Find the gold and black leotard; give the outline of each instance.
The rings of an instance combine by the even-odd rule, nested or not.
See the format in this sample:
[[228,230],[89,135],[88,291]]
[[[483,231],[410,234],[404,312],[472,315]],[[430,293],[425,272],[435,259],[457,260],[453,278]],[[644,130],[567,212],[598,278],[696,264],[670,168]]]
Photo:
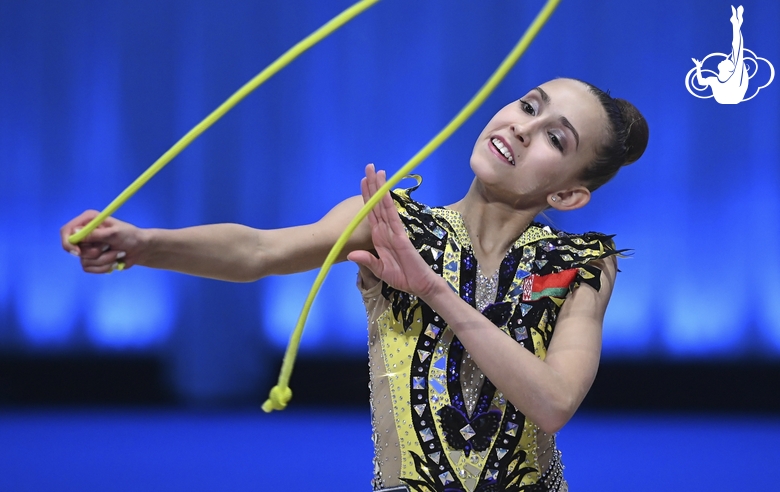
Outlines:
[[[402,485],[417,491],[551,491],[568,490],[554,436],[543,432],[514,407],[480,370],[445,321],[420,299],[373,279],[358,279],[368,314],[371,401],[375,452],[374,490]],[[591,262],[618,253],[610,237],[599,233],[572,235],[533,222],[509,249],[497,273],[489,278],[482,275],[461,215],[450,209],[426,206],[411,199],[413,189],[393,191],[394,202],[414,246],[434,271],[441,275],[463,300],[474,306],[507,335],[543,360],[554,333],[557,315],[569,292],[584,282],[598,290],[601,272]]]

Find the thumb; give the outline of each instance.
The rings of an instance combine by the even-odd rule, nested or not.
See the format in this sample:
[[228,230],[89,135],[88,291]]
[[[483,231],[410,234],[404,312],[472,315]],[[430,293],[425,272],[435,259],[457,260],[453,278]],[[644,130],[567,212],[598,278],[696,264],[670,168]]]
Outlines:
[[116,231],[111,227],[99,227],[92,231],[89,235],[84,238],[83,242],[92,243],[105,243],[110,242],[110,239],[114,236]]
[[369,252],[364,250],[352,251],[347,255],[347,259],[359,265],[367,268],[378,278],[382,278],[381,276],[383,269],[381,260]]

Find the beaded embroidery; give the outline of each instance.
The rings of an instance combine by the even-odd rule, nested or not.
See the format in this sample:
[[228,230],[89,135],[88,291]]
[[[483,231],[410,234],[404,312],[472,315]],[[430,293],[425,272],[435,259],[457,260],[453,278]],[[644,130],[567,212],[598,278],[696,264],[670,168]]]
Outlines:
[[[390,395],[397,442],[398,478],[384,475],[390,429],[378,432],[378,415],[373,415],[377,454],[385,453],[383,460],[376,459],[375,489],[404,483],[413,490],[421,491],[558,490],[565,486],[559,452],[554,445],[554,437],[544,434],[509,402],[476,365],[447,324],[426,304],[408,293],[397,291],[382,283],[383,311],[372,314],[367,300],[372,333],[371,346],[381,345],[381,360],[375,357],[376,348],[370,348],[371,361],[372,413],[381,399]],[[569,291],[584,283],[600,289],[600,270],[589,262],[617,253],[610,237],[597,233],[570,235],[535,222],[515,241],[492,279],[482,276],[472,251],[470,239],[460,214],[446,208],[430,208],[411,199],[410,190],[397,190],[391,194],[412,243],[428,264],[467,302],[481,311],[498,328],[543,360],[554,331],[556,316]],[[548,447],[539,452],[539,435],[543,435]],[[385,372],[375,370],[383,364]],[[540,465],[542,455],[547,461]]]

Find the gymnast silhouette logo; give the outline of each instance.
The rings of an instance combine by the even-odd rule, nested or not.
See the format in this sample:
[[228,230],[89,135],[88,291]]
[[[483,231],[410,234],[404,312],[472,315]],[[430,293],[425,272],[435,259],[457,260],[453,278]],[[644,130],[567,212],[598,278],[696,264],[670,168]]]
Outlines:
[[[702,60],[692,59],[695,65],[686,75],[685,83],[688,91],[696,97],[704,99],[714,97],[719,104],[737,104],[751,99],[757,95],[760,90],[768,86],[774,78],[774,66],[766,59],[758,56],[750,50],[744,47],[744,41],[741,31],[744,9],[741,5],[736,9],[731,6],[732,14],[730,20],[732,27],[732,52],[728,55],[721,53],[713,53],[708,55]],[[768,68],[768,78],[762,75],[761,79],[767,80],[763,85],[757,86],[759,79],[751,85],[756,88],[747,98],[748,88],[751,80],[758,74],[760,62],[764,62]],[[709,58],[716,60],[721,59],[717,66],[718,71],[702,68]],[[711,94],[707,95],[698,94],[709,92],[707,88],[711,89]]]

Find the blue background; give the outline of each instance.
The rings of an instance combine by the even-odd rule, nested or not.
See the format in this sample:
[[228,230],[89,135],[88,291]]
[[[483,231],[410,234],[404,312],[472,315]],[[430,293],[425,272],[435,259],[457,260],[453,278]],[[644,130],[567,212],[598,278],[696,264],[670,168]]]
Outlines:
[[[265,279],[253,284],[230,284],[139,268],[107,276],[87,276],[59,246],[58,227],[86,208],[101,209],[192,126],[289,47],[351,4],[347,1],[190,1],[74,2],[5,0],[0,5],[0,258],[0,350],[38,354],[99,352],[155,354],[166,360],[177,393],[187,400],[210,401],[256,393],[271,378],[315,274]],[[505,82],[470,120],[417,170],[426,180],[417,197],[432,204],[451,204],[464,194],[472,178],[467,162],[475,138],[492,113],[536,85],[557,76],[580,77],[633,102],[648,119],[652,136],[645,156],[596,193],[584,211],[549,215],[555,226],[571,231],[596,230],[617,234],[617,245],[636,249],[634,257],[624,262],[603,332],[605,358],[777,360],[780,355],[780,88],[778,80],[743,105],[725,106],[689,95],[683,82],[694,58],[731,50],[730,3],[723,1],[628,2],[614,1],[564,2]],[[514,44],[544,2],[495,0],[481,2],[384,0],[308,52],[250,96],[181,154],[115,215],[145,227],[176,227],[215,222],[239,222],[263,229],[313,222],[337,202],[358,192],[358,182],[366,162],[394,172],[447,123],[484,82]],[[361,357],[366,349],[365,314],[354,284],[356,267],[346,264],[335,267],[312,311],[301,349],[305,356]],[[745,3],[744,46],[780,67],[780,3],[770,0]]]

